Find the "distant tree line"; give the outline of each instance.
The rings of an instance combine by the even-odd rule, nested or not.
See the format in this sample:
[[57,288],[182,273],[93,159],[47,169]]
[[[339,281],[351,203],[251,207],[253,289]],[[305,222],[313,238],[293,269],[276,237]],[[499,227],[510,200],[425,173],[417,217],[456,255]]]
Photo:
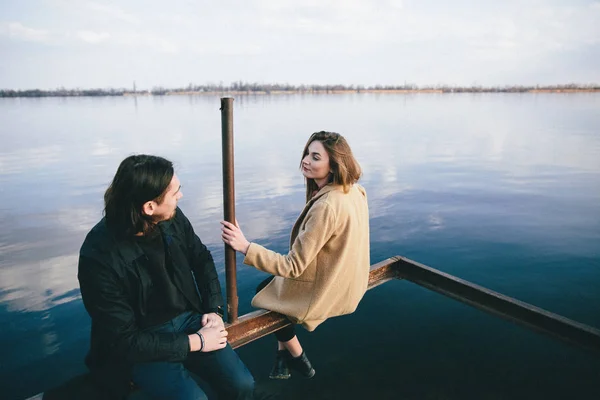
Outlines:
[[20,90],[0,89],[0,97],[62,97],[95,96],[155,95],[162,95],[196,93],[267,93],[328,93],[346,91],[359,93],[373,91],[434,91],[446,93],[522,93],[540,90],[545,91],[563,91],[573,90],[600,91],[600,84],[578,84],[574,83],[566,84],[525,86],[521,85],[499,86],[483,86],[475,85],[471,86],[431,85],[425,85],[419,86],[415,84],[391,85],[374,85],[370,86],[333,84],[325,85],[294,85],[286,83],[277,83],[269,84],[238,81],[227,85],[210,83],[202,85],[197,85],[190,83],[187,87],[174,88],[154,87],[150,90],[104,89],[69,89],[61,88],[53,90],[42,90],[38,89],[26,90]]
[[24,90],[18,90],[0,89],[0,97],[65,97],[88,96],[122,96],[128,92],[124,89],[70,89],[60,88],[53,90],[42,90],[38,89]]

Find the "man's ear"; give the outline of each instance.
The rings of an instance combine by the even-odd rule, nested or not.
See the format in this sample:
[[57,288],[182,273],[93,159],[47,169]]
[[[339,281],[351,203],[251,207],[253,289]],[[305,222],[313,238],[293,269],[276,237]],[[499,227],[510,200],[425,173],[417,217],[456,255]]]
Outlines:
[[142,207],[142,212],[148,216],[152,216],[156,209],[156,205],[154,201],[149,201],[145,203],[144,203]]

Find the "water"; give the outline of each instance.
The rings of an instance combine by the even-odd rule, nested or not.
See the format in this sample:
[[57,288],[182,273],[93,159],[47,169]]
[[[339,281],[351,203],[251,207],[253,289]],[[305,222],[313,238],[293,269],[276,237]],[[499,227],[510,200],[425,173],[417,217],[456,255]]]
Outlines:
[[[345,134],[364,170],[363,184],[369,193],[372,263],[398,254],[594,327],[600,327],[600,94],[446,94],[390,95],[362,94],[358,95],[270,96],[240,97],[235,100],[235,134],[237,217],[248,238],[280,252],[286,251],[289,231],[303,204],[303,182],[297,166],[308,135],[317,130],[332,130]],[[0,398],[22,399],[50,388],[85,370],[82,361],[88,346],[89,320],[81,302],[76,275],[78,250],[86,233],[101,218],[102,196],[120,161],[129,154],[147,152],[173,159],[185,193],[180,204],[214,257],[223,276],[223,247],[219,237],[222,203],[219,100],[213,96],[171,97],[0,99],[0,192],[0,314],[2,353],[0,364]],[[390,282],[368,293],[354,316],[332,319],[310,334],[298,333],[318,372],[315,380],[296,380],[271,386],[289,398],[524,399],[600,398],[600,358],[529,331],[404,281]],[[266,337],[238,351],[258,380],[264,383],[273,352],[274,339]],[[254,287],[265,275],[240,264],[238,274],[241,313],[247,312]]]

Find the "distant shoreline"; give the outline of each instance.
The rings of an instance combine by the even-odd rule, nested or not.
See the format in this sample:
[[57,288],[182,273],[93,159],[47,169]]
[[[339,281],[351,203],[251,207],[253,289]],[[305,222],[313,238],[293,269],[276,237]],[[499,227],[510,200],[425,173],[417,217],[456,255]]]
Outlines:
[[[353,94],[370,93],[393,94],[402,94],[435,93],[443,94],[460,93],[561,93],[600,92],[600,88],[595,88],[591,89],[534,89],[519,91],[480,90],[473,90],[457,89],[453,90],[435,89],[392,89],[388,90],[384,89],[348,90],[325,90],[303,91],[298,90],[294,91],[217,91],[204,92],[186,91],[169,92],[161,95],[221,95],[225,94],[238,95],[270,95],[293,94]],[[125,93],[124,96],[149,95],[154,95],[151,93],[143,94],[141,93]]]
[[0,90],[0,98],[14,98],[67,97],[91,97],[156,96],[189,95],[211,96],[218,95],[222,96],[245,95],[258,95],[313,94],[360,94],[365,93],[388,94],[445,94],[468,93],[509,93],[513,94],[526,93],[589,93],[600,92],[600,87],[596,86],[590,87],[574,87],[570,85],[543,87],[517,87],[495,88],[463,87],[452,88],[448,87],[440,88],[372,88],[360,89],[356,88],[308,89],[279,89],[267,90],[263,89],[241,90],[237,89],[209,90],[159,89],[136,91],[130,91],[122,89],[111,89],[105,90],[101,89],[71,90],[25,90],[21,91],[11,90]]

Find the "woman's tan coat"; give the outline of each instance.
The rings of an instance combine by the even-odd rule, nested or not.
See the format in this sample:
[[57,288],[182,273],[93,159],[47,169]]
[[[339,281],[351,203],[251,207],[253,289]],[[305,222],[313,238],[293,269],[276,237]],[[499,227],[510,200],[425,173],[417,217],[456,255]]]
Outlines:
[[335,186],[330,184],[322,188],[307,204],[294,225],[291,235],[289,254],[283,255],[269,250],[255,243],[250,244],[244,262],[258,269],[276,275],[274,279],[252,299],[252,306],[283,313],[296,323],[302,324],[307,330],[312,331],[327,318],[352,313],[367,290],[370,266],[369,225],[367,198],[364,188],[357,184],[352,185],[346,194],[341,186]]

